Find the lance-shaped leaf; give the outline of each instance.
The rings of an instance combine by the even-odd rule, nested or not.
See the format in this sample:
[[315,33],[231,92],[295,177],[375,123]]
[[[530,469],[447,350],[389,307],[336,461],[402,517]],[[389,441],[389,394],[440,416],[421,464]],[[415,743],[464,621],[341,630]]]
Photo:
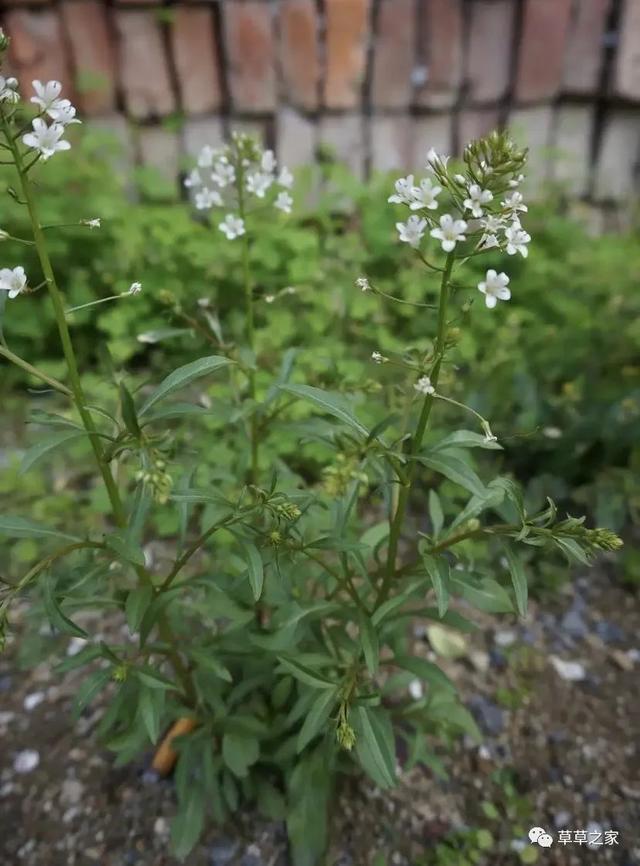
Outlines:
[[383,711],[362,706],[358,706],[352,711],[351,716],[356,733],[356,752],[363,768],[377,784],[384,788],[394,786],[396,779],[395,743],[392,726],[388,715]]
[[300,752],[322,731],[336,702],[338,689],[322,691],[315,700],[308,713],[298,736],[297,743],[297,751]]
[[448,587],[450,570],[448,562],[441,557],[435,557],[427,554],[423,554],[422,559],[435,591],[439,616],[442,618],[447,612],[449,601],[449,591]]
[[0,515],[0,534],[16,537],[53,537],[74,542],[81,541],[79,537],[44,526],[28,519],[16,516],[4,515]]
[[429,452],[419,455],[416,459],[431,469],[443,475],[450,480],[466,489],[473,494],[481,498],[486,496],[486,488],[475,472],[462,460],[445,452]]
[[309,402],[341,421],[363,436],[368,436],[368,430],[355,416],[347,402],[342,395],[305,385],[287,385],[279,385],[280,389]]
[[260,553],[254,544],[250,543],[246,543],[244,547],[248,569],[248,575],[254,598],[256,601],[261,597],[264,581],[264,571],[262,559]]
[[524,618],[527,613],[528,591],[528,585],[526,576],[523,568],[522,563],[509,544],[505,546],[505,551],[511,575],[512,582],[514,589],[517,609],[520,616]]
[[23,474],[52,452],[60,448],[64,445],[72,441],[79,440],[87,435],[84,430],[63,430],[52,434],[37,443],[26,451],[22,459],[20,467],[20,473]]
[[334,688],[336,684],[309,667],[289,658],[279,655],[278,659],[282,667],[300,681],[315,688],[324,689],[330,689]]
[[151,394],[138,413],[138,418],[142,417],[157,403],[194,381],[233,363],[229,358],[221,356],[209,356],[197,360],[179,368],[165,378],[155,391]]

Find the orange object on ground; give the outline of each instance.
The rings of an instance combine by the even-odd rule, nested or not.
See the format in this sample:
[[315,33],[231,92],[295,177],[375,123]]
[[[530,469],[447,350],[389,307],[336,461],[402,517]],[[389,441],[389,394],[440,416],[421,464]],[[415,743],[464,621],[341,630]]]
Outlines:
[[173,740],[177,737],[188,733],[196,727],[197,723],[196,719],[184,717],[176,721],[171,727],[163,739],[154,756],[152,763],[152,769],[162,776],[168,775],[174,767],[178,756],[172,745]]

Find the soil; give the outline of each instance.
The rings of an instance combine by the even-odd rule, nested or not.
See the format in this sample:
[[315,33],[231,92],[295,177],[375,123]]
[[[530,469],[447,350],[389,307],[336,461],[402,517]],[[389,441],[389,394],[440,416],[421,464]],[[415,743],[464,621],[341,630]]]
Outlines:
[[[401,776],[399,787],[382,795],[363,779],[342,788],[334,813],[332,849],[326,863],[335,866],[457,866],[472,863],[513,866],[522,862],[520,851],[531,847],[527,835],[529,827],[540,826],[553,836],[552,848],[536,848],[537,863],[564,866],[592,864],[640,865],[640,783],[638,675],[640,668],[640,617],[636,598],[600,567],[541,603],[531,602],[526,622],[473,614],[480,628],[471,636],[459,659],[438,659],[444,670],[454,679],[487,738],[479,745],[467,737],[439,755],[450,777],[443,781],[422,765]],[[169,852],[169,824],[176,807],[172,779],[160,780],[148,769],[150,755],[137,764],[118,768],[96,741],[95,730],[102,708],[94,706],[74,723],[69,712],[78,681],[72,673],[60,681],[45,662],[25,672],[18,667],[14,644],[0,660],[0,866],[178,866]],[[185,863],[192,866],[289,866],[284,827],[247,813],[233,827],[211,828]],[[598,831],[617,831],[617,844],[593,846],[558,841],[562,829]],[[455,859],[456,844],[481,828],[491,833],[488,846],[468,859]],[[37,753],[39,764],[27,772],[16,772],[16,758],[27,750]],[[414,625],[416,652],[432,654],[423,624]]]

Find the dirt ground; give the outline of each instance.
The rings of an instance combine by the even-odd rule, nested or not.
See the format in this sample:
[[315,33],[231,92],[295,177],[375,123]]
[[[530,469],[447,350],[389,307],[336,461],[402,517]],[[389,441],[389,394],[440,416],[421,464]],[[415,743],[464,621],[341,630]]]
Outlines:
[[[439,661],[458,684],[487,739],[480,745],[465,738],[440,756],[450,777],[443,781],[422,765],[403,776],[397,790],[382,795],[363,780],[345,785],[335,805],[332,847],[327,863],[336,866],[461,866],[473,863],[510,866],[525,862],[569,866],[587,864],[640,865],[640,787],[639,726],[640,616],[636,595],[620,587],[604,567],[581,575],[559,595],[532,604],[526,622],[473,614],[480,627],[457,658]],[[176,807],[172,780],[157,780],[148,769],[148,756],[138,764],[118,769],[94,738],[101,707],[93,707],[74,724],[69,711],[78,681],[71,675],[60,681],[45,662],[20,672],[11,647],[0,660],[0,866],[178,866],[168,847],[169,823]],[[236,825],[211,829],[186,862],[188,866],[287,866],[289,862],[283,827],[246,814]],[[560,830],[617,831],[617,845],[560,844]],[[526,854],[529,827],[542,826],[554,839],[552,847]],[[423,624],[414,625],[416,648],[427,655],[432,652]],[[481,830],[482,843],[464,859],[469,833]]]

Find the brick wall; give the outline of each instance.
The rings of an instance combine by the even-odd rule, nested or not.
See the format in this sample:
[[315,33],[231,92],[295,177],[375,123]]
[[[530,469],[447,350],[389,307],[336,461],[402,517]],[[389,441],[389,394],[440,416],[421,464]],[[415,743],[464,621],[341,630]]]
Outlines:
[[233,127],[255,131],[293,167],[313,159],[321,143],[330,145],[361,176],[372,170],[419,166],[429,145],[453,153],[469,138],[506,124],[533,149],[532,169],[536,181],[559,179],[575,193],[601,201],[625,199],[637,186],[640,155],[640,0],[183,0],[3,0],[0,22],[13,39],[9,65],[21,80],[60,78],[73,95],[85,118],[122,136],[129,158],[175,177],[203,143],[221,141]]

